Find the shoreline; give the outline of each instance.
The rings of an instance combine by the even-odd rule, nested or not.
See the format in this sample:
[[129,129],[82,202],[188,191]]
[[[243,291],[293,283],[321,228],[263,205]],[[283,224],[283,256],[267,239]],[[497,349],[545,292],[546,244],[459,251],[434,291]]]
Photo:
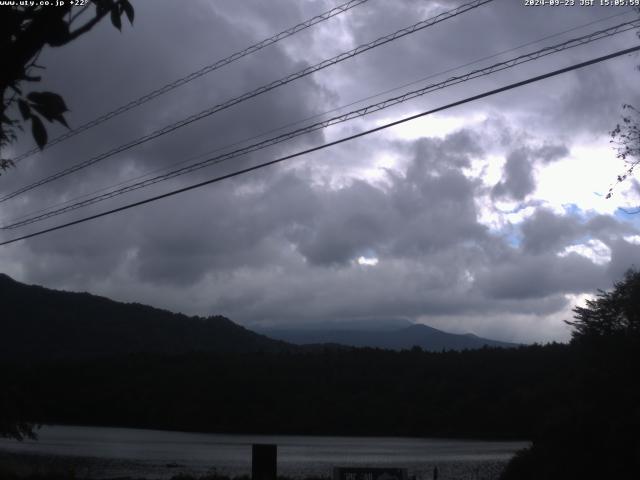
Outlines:
[[[182,480],[250,480],[250,464],[246,468],[222,467],[213,466],[200,468],[186,465],[93,457],[45,454],[39,453],[11,452],[0,449],[0,477],[13,479],[68,480],[170,480],[174,478]],[[441,477],[450,480],[460,480],[474,478],[480,478],[488,480],[496,480],[507,464],[509,460],[443,460],[434,462],[426,461],[418,468],[408,467],[409,477],[418,480],[431,480],[431,473],[434,467],[438,467]],[[301,474],[296,474],[285,468],[279,469],[278,478],[286,480],[331,480],[331,471]]]
[[187,430],[160,428],[155,428],[146,426],[99,424],[82,424],[58,422],[52,423],[45,422],[38,425],[34,430],[35,435],[43,427],[74,427],[131,430],[138,430],[152,432],[158,432],[182,434],[223,435],[258,437],[314,437],[325,438],[338,437],[346,439],[357,439],[361,438],[372,439],[387,439],[428,440],[481,442],[485,443],[496,442],[507,442],[530,443],[529,439],[513,436],[497,436],[447,435],[440,435],[436,434],[425,436],[413,435],[393,435],[358,433],[347,434],[337,433],[320,433],[280,432],[260,433],[248,431],[223,431]]

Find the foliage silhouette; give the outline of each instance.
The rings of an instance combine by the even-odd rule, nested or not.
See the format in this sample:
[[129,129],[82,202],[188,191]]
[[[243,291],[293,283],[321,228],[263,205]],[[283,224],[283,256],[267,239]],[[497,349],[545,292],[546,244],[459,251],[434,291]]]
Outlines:
[[[624,171],[617,176],[616,183],[610,187],[606,197],[608,199],[612,197],[615,187],[629,178],[633,175],[634,171],[640,162],[640,111],[632,105],[624,103],[623,108],[622,123],[618,123],[610,133],[611,138],[610,142],[614,145],[617,150],[617,158],[621,159],[624,163]],[[640,7],[636,7],[636,11],[640,14]],[[640,30],[637,35],[640,39]],[[633,213],[640,213],[640,209],[635,212]],[[640,64],[637,69],[640,70]]]
[[594,337],[599,338],[618,336],[640,339],[640,272],[631,269],[626,272],[623,281],[617,282],[611,292],[599,291],[598,297],[594,300],[587,300],[586,307],[574,307],[575,320],[566,322],[574,328],[572,335],[573,341],[580,341]]
[[[88,32],[105,17],[109,15],[113,25],[120,30],[122,25],[121,16],[125,14],[131,24],[134,19],[134,9],[128,0],[90,0],[82,7],[73,7],[73,2],[67,2],[63,5],[53,6],[40,5],[39,1],[32,5],[20,5],[4,6],[0,18],[0,55],[3,67],[0,71],[0,150],[17,139],[16,129],[22,129],[21,123],[30,122],[32,134],[39,148],[43,149],[47,142],[47,132],[43,119],[52,122],[58,122],[68,127],[63,114],[68,111],[66,104],[58,94],[51,92],[32,92],[25,94],[23,84],[38,82],[42,78],[31,73],[32,69],[43,69],[36,62],[44,46],[59,47],[67,44]],[[21,121],[10,117],[8,111],[15,102],[21,115]],[[14,165],[11,160],[0,158],[0,173]],[[90,6],[94,7],[93,15],[89,15]]]
[[583,480],[609,478],[627,479],[640,478],[640,440],[636,434],[640,429],[640,310],[640,272],[629,270],[622,281],[615,284],[612,292],[600,292],[597,298],[588,302],[586,307],[575,307],[575,321],[567,322],[574,327],[571,347],[577,362],[563,395],[556,399],[557,403],[536,433],[532,446],[515,457],[502,476],[502,480],[538,478],[571,480],[576,479]]

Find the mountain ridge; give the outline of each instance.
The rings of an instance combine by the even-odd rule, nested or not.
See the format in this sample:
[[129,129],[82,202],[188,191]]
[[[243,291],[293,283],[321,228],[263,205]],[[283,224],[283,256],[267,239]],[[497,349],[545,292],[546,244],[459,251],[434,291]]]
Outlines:
[[[498,347],[514,347],[518,345],[486,339],[469,334],[451,334],[422,324],[414,324],[404,319],[390,319],[371,324],[370,330],[365,330],[365,321],[346,321],[343,325],[354,330],[336,328],[321,330],[308,329],[286,330],[257,328],[255,332],[222,316],[189,316],[135,302],[126,303],[85,292],[70,292],[21,283],[0,272],[0,359],[69,359],[112,356],[143,353],[164,354],[170,355],[197,352],[222,353],[279,352],[351,347],[407,350],[416,346],[429,351],[475,349],[485,346]],[[333,321],[323,325],[337,327],[341,322]],[[315,322],[312,327],[316,328],[324,324]]]
[[335,344],[344,346],[378,348],[397,350],[405,350],[418,347],[428,351],[455,350],[473,349],[486,347],[517,348],[518,344],[488,339],[470,333],[462,334],[449,333],[424,324],[414,324],[393,330],[369,329],[350,330],[329,328],[312,330],[305,328],[264,328],[255,330],[270,337],[298,345]]
[[62,359],[111,356],[125,354],[144,353],[176,354],[192,352],[235,353],[262,351],[271,352],[289,350],[295,347],[249,330],[222,316],[199,317],[176,313],[142,304],[120,302],[85,292],[71,292],[20,283],[5,274],[0,274],[0,307],[2,314],[0,321],[0,358],[19,358],[25,354],[30,358]]

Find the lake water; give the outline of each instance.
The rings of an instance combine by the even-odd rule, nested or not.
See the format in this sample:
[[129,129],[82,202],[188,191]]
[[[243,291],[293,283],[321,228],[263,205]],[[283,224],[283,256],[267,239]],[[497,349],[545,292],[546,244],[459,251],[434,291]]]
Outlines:
[[0,460],[21,459],[40,468],[53,465],[64,468],[73,465],[77,475],[98,478],[132,476],[151,478],[169,478],[180,473],[200,475],[213,472],[233,476],[251,474],[251,445],[255,443],[272,443],[278,445],[278,474],[295,477],[330,476],[334,466],[386,466],[405,467],[420,480],[430,480],[434,465],[438,465],[441,479],[494,479],[515,451],[526,446],[527,442],[497,442],[439,439],[335,437],[205,434],[134,429],[74,426],[44,426],[39,432],[39,441],[19,441],[0,439]]

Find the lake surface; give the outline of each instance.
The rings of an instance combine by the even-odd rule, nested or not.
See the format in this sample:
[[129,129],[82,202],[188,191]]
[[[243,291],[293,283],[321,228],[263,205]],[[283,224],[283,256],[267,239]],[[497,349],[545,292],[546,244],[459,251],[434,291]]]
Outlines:
[[330,476],[334,466],[392,466],[409,468],[409,474],[423,480],[430,480],[434,465],[438,465],[441,479],[494,479],[516,450],[527,446],[527,442],[506,442],[380,437],[336,437],[206,434],[134,429],[77,426],[45,426],[38,432],[39,440],[19,442],[0,438],[0,452],[3,459],[21,458],[32,464],[40,462],[46,465],[74,465],[77,475],[99,478],[130,476],[143,476],[149,478],[169,478],[180,473],[202,474],[214,472],[231,476],[251,474],[251,445],[255,443],[273,443],[278,445],[278,474],[295,477]]

